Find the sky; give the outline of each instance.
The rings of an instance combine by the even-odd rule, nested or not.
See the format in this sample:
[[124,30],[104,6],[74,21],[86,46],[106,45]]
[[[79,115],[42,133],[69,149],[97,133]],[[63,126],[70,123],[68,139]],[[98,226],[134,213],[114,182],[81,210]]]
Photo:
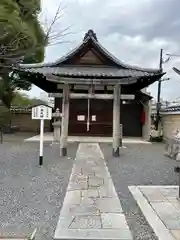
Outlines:
[[[99,42],[113,54],[125,63],[135,65],[142,67],[159,68],[160,50],[163,47],[163,59],[167,59],[167,53],[180,55],[180,19],[179,14],[180,4],[180,0],[50,0],[42,0],[42,7],[41,22],[47,26],[51,23],[60,3],[61,9],[61,16],[54,26],[53,31],[65,33],[62,37],[62,41],[57,44],[47,47],[46,52],[45,62],[54,61],[70,51],[73,48],[80,44],[84,36],[88,29],[92,29],[96,32]],[[180,57],[172,57],[167,63],[163,64],[163,69],[167,74],[164,76],[171,79],[162,83],[162,99],[171,101],[180,97],[180,76],[173,71],[172,67],[180,67]],[[31,96],[39,96],[42,90],[34,86],[28,94]],[[157,82],[148,88],[152,96],[157,97]]]

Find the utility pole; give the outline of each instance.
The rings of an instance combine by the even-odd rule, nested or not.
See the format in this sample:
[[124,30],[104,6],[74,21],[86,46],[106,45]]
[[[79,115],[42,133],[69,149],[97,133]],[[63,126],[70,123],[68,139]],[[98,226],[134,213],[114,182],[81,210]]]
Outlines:
[[[158,130],[158,128],[160,120],[160,112],[161,104],[160,99],[161,95],[160,97],[161,93],[161,77],[158,82],[158,87],[157,102],[157,109],[156,124],[156,130]],[[161,49],[160,52],[160,59],[159,68],[162,73],[163,71],[162,67],[163,61],[163,49]]]

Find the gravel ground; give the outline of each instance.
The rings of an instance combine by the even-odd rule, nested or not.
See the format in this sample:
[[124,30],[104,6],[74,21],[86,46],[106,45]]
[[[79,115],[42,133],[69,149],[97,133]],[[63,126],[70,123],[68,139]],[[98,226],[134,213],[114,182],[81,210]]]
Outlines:
[[147,222],[128,189],[128,186],[133,185],[177,185],[177,178],[173,170],[173,160],[168,158],[163,155],[164,149],[164,144],[140,145],[128,145],[126,149],[121,149],[121,158],[113,158],[111,152],[112,154],[112,148],[111,144],[101,144],[101,148],[103,152],[116,189],[118,194],[130,228],[132,232],[133,236],[135,240],[157,240],[156,236]]
[[69,144],[68,151],[68,157],[62,158],[59,157],[59,146],[54,144],[53,148],[46,143],[44,147],[44,163],[42,168],[38,166],[39,145],[35,143],[21,143],[21,141],[17,141],[17,143],[8,142],[0,145],[0,237],[10,235],[23,236],[33,232],[36,227],[39,228],[35,239],[53,239],[54,232],[58,219],[69,179],[74,159],[77,149],[77,144]]

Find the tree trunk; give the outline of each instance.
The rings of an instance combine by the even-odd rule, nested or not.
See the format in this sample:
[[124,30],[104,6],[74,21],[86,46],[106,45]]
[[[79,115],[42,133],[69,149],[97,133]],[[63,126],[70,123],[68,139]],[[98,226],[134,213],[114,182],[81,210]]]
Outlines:
[[2,140],[0,140],[2,145],[3,141],[3,127],[1,125],[0,130],[0,139]]

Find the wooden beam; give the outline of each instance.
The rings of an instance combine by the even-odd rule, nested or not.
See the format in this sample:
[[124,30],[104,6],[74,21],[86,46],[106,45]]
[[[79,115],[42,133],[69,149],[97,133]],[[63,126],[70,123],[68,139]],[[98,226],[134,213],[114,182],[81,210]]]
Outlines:
[[60,147],[60,156],[66,156],[67,154],[67,147],[68,133],[69,117],[69,85],[64,85],[63,93],[62,110],[62,117],[61,130]]
[[[114,97],[114,95],[112,94],[89,94],[91,93],[87,94],[75,93],[70,93],[70,99],[89,99],[87,98],[96,99],[105,99],[103,100],[113,99]],[[131,94],[123,94],[118,96],[120,96],[120,99],[127,100],[131,100],[135,99],[135,95]],[[62,98],[63,96],[63,94],[61,93],[49,93],[48,97],[53,97]]]
[[121,90],[121,86],[117,84],[117,85],[114,86],[114,93],[113,110],[113,149],[112,153],[114,157],[119,157],[120,155],[119,151],[120,143],[120,98],[118,97],[120,94]]
[[109,85],[111,86],[116,84],[120,84],[127,85],[136,83],[138,81],[139,77],[134,77],[116,78],[111,79],[109,78],[94,78],[96,79],[88,78],[78,78],[68,77],[58,76],[51,74],[46,74],[46,80],[52,82],[56,83],[57,84],[81,84],[79,85],[85,84],[104,85]]

